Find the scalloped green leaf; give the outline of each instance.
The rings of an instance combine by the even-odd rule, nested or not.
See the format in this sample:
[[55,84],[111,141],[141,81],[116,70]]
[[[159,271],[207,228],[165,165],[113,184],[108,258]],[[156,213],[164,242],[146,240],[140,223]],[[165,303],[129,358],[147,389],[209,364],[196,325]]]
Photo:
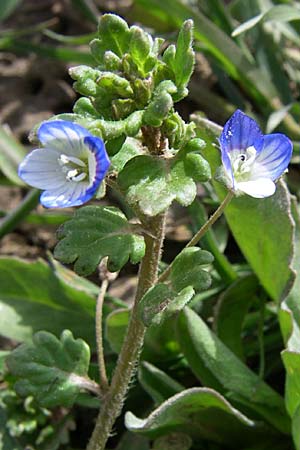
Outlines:
[[118,179],[121,189],[125,191],[126,198],[129,204],[139,207],[143,213],[150,216],[154,216],[166,210],[174,200],[178,201],[181,205],[186,206],[192,203],[196,195],[196,182],[199,181],[199,172],[202,172],[202,181],[207,181],[210,176],[209,164],[199,155],[196,163],[197,167],[191,165],[192,161],[186,157],[191,153],[189,148],[183,148],[173,159],[164,159],[157,157],[145,155],[138,156],[132,159],[128,162],[120,173]]
[[148,290],[140,301],[138,306],[141,319],[146,327],[152,324],[159,324],[163,320],[179,311],[185,307],[194,295],[194,289],[190,286],[185,287],[178,293],[169,288],[166,284],[157,284]]
[[214,258],[213,258],[212,254],[205,250],[202,250],[197,247],[191,247],[183,250],[175,259],[172,265],[170,280],[175,291],[180,291],[188,286],[192,286],[196,292],[206,290],[211,285],[211,275],[200,266],[212,264]]
[[246,442],[254,442],[259,435],[259,426],[232,406],[228,401],[217,392],[208,388],[192,388],[183,391],[173,396],[163,403],[146,418],[141,420],[130,412],[126,412],[125,419],[126,427],[131,431],[151,438],[155,438],[165,435],[174,431],[179,432],[183,432],[199,439],[203,439],[233,446],[237,448]]
[[202,268],[203,265],[207,265],[212,263],[213,257],[208,251],[204,251],[197,247],[191,247],[183,250],[175,259],[171,267],[170,279],[171,285],[160,283],[154,286],[147,291],[140,301],[138,306],[140,316],[145,325],[158,324],[162,321],[183,309],[193,297],[196,292],[207,290],[211,283],[211,278],[209,273]]
[[126,163],[135,157],[144,153],[144,151],[141,143],[139,140],[132,138],[127,138],[118,152],[118,153],[114,155],[111,159],[111,163],[114,169],[116,169],[119,173],[123,169]]
[[81,339],[75,339],[69,330],[65,330],[59,339],[50,333],[43,331],[36,333],[33,337],[32,342],[22,344],[10,353],[6,360],[9,370],[17,379],[15,386],[16,391],[23,397],[31,395],[43,406],[47,407],[62,406],[70,407],[75,401],[77,396],[81,390],[87,377],[90,358],[90,351],[88,345]]
[[123,19],[118,16],[114,14],[104,14],[100,19],[99,23],[98,30],[99,39],[94,39],[91,43],[91,50],[94,57],[99,64],[103,64],[105,52],[108,51],[112,52],[119,57],[122,58],[123,54],[128,50],[129,41],[130,37],[128,25]]
[[234,400],[259,414],[263,418],[281,432],[286,433],[290,433],[290,422],[285,409],[283,398],[257,375],[251,370],[226,347],[220,339],[209,329],[205,323],[195,312],[186,307],[183,312],[180,313],[178,323],[178,338],[183,352],[196,376],[206,385],[214,387],[222,392],[230,395],[230,399]]
[[145,249],[144,238],[133,233],[127,220],[124,214],[116,208],[112,207],[92,206],[87,206],[77,210],[73,218],[64,224],[58,231],[58,237],[60,240],[55,249],[54,254],[56,258],[65,263],[74,263],[74,268],[77,273],[81,275],[87,275],[93,272],[104,257],[108,257],[108,266],[110,271],[118,271],[126,264],[129,259],[132,263],[136,263],[140,261],[144,255]]

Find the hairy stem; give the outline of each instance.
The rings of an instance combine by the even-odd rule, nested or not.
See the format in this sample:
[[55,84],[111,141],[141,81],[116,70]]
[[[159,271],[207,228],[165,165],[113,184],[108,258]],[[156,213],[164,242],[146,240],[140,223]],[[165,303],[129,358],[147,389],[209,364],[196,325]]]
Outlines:
[[[224,210],[233,197],[234,195],[230,190],[224,199],[217,209],[210,217],[207,221],[199,230],[187,244],[185,248],[191,247],[197,244],[204,235],[209,229],[217,220],[222,214]],[[159,276],[158,282],[165,281],[168,277],[171,271],[172,262],[167,269]]]
[[136,368],[144,340],[145,328],[138,316],[137,306],[140,300],[146,291],[156,283],[157,279],[157,273],[165,231],[164,232],[165,218],[164,214],[149,219],[143,224],[150,233],[145,234],[146,252],[140,267],[139,278],[135,301],[127,331],[112,380],[111,384],[103,400],[102,406],[92,436],[86,450],[104,450],[107,441],[111,432],[114,422],[121,412],[129,385]]
[[102,320],[103,314],[103,305],[104,299],[108,286],[108,279],[103,279],[97,299],[96,310],[96,339],[97,349],[98,363],[101,392],[105,392],[108,388],[108,381],[106,371],[104,355],[103,342]]

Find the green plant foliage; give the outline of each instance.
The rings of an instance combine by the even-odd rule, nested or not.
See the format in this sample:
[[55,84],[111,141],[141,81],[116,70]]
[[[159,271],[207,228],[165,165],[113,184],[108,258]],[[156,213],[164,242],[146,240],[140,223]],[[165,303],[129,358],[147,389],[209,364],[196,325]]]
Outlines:
[[285,410],[283,400],[279,394],[275,391],[238,359],[214,333],[210,331],[206,324],[196,313],[186,307],[185,310],[180,314],[178,324],[178,337],[183,352],[196,376],[206,385],[214,387],[242,405],[246,405],[248,410],[254,411],[280,431],[284,433],[289,433],[290,429],[290,422]]
[[201,267],[206,266],[213,262],[213,256],[208,251],[199,249],[198,247],[190,247],[183,250],[175,259],[172,265],[171,274],[170,278],[173,287],[177,292],[190,285],[194,288],[196,292],[206,290],[211,285],[210,274]]
[[[196,195],[196,182],[201,181],[203,182],[208,180],[210,176],[210,171],[209,166],[204,158],[200,154],[196,153],[192,142],[176,154],[175,158],[165,159],[157,157],[145,155],[138,156],[132,159],[128,162],[120,173],[118,179],[121,189],[125,191],[127,201],[134,206],[138,206],[143,213],[150,216],[154,216],[164,211],[175,200],[184,206],[191,204]],[[202,146],[203,144],[197,140],[197,145]]]
[[150,450],[150,444],[148,439],[142,436],[136,435],[130,432],[125,432],[122,437],[118,445],[115,450]]
[[176,85],[179,89],[179,95],[186,96],[185,87],[189,81],[193,71],[195,60],[195,56],[192,48],[193,34],[193,20],[186,20],[183,25],[178,36],[176,48],[174,45],[170,45],[164,53],[163,58],[172,72]]
[[275,5],[270,8],[265,12],[258,15],[252,18],[235,29],[232,34],[233,37],[237,36],[252,28],[262,21],[273,21],[288,22],[300,19],[300,12],[298,8],[288,5]]
[[187,434],[183,433],[179,433],[175,432],[161,437],[155,440],[153,448],[153,450],[189,450],[191,447],[193,442],[192,440]]
[[65,330],[62,334],[60,340],[50,333],[43,331],[38,332],[34,335],[31,343],[25,343],[16,348],[8,357],[6,361],[10,371],[17,379],[15,386],[16,391],[22,396],[32,395],[42,406],[49,407],[53,407],[59,405],[70,407],[74,402],[78,394],[83,387],[84,381],[87,377],[90,357],[90,353],[88,345],[82,339],[74,339],[71,331]]
[[138,379],[143,388],[152,398],[156,404],[159,404],[166,400],[170,397],[184,390],[184,386],[179,383],[173,379],[167,374],[153,365],[146,361],[142,361],[139,368],[138,375]]
[[[25,156],[26,154],[25,150],[19,143],[16,139],[7,132],[3,126],[0,126],[0,169],[7,178],[13,183],[19,186],[24,186],[23,181],[18,177],[17,170],[18,166]],[[0,11],[0,19],[1,17],[1,9]]]
[[[282,304],[279,313],[279,319],[282,333],[286,346],[281,355],[286,371],[285,399],[287,411],[292,419],[292,431],[296,449],[300,450],[299,421],[300,395],[300,385],[299,381],[300,367],[300,354],[299,350],[300,338],[300,318],[299,297],[300,279],[298,275],[291,291],[288,296]],[[299,267],[300,257],[300,221],[299,214],[295,200],[292,201],[292,211],[296,226],[295,241],[295,250],[293,262],[293,267]]]
[[[94,348],[95,344],[94,317],[95,296],[99,290],[90,282],[80,280],[73,272],[64,270],[57,262],[54,268],[41,260],[34,262],[26,262],[19,259],[3,257],[0,260],[0,281],[1,287],[0,298],[1,308],[0,323],[1,335],[21,342],[30,340],[34,332],[44,329],[58,335],[67,327],[75,334],[82,337]],[[105,305],[105,315],[109,311],[109,307]],[[83,322],[85,326],[81,327]]]
[[130,37],[129,29],[127,23],[122,19],[116,15],[112,14],[107,14],[101,17],[99,24],[98,31],[99,39],[94,40],[91,44],[91,48],[93,55],[97,61],[100,65],[104,64],[105,51],[113,52],[117,57],[121,58],[128,48]]
[[245,442],[255,442],[259,435],[259,427],[247,417],[232,406],[227,400],[214,390],[207,388],[192,388],[183,391],[165,401],[145,419],[139,419],[130,412],[126,412],[125,421],[126,427],[131,431],[153,438],[167,434],[173,431],[186,433],[194,437],[211,441],[217,442],[224,445],[234,445],[238,447]]
[[[74,86],[75,90],[85,97],[78,100],[74,107],[74,114],[65,114],[57,117],[77,122],[85,126],[95,134],[100,135],[106,139],[114,139],[122,134],[135,137],[143,125],[160,127],[174,115],[174,103],[186,96],[188,92],[186,87],[192,73],[194,62],[194,52],[192,48],[192,21],[188,20],[183,25],[178,37],[177,47],[173,46],[163,52],[161,50],[164,40],[159,38],[153,40],[151,36],[139,27],[135,26],[129,27],[124,20],[113,14],[104,14],[99,21],[98,37],[91,42],[91,51],[98,64],[97,68],[84,65],[71,68],[70,75],[75,81]],[[171,142],[175,141],[180,129],[175,132],[166,126],[164,132],[166,137]]]
[[250,306],[254,300],[258,285],[256,277],[251,275],[239,279],[235,282],[226,290],[220,296],[217,306],[214,325],[215,330],[218,336],[227,347],[241,359],[244,359],[244,355],[242,337],[243,322]]
[[149,326],[153,323],[158,325],[162,320],[184,308],[194,295],[194,290],[192,286],[188,286],[178,293],[172,290],[165,284],[158,284],[148,290],[139,303],[139,314],[145,326]]
[[58,237],[60,241],[57,245],[54,253],[56,258],[66,263],[75,263],[74,267],[75,271],[81,275],[87,275],[93,272],[104,257],[108,256],[108,266],[110,271],[117,271],[121,269],[126,262],[130,259],[132,263],[137,263],[144,255],[144,238],[133,233],[125,216],[116,208],[111,207],[87,206],[76,211],[75,215],[70,221],[66,222],[58,232]]
[[111,162],[114,169],[118,172],[122,170],[128,161],[141,154],[145,153],[145,151],[139,140],[132,138],[127,138],[123,144],[117,154],[111,158]]
[[212,263],[213,259],[211,254],[196,247],[190,247],[182,251],[175,259],[171,268],[170,280],[171,282],[170,286],[162,283],[157,284],[148,290],[139,303],[139,309],[140,315],[145,325],[148,326],[153,323],[159,324],[162,321],[183,309],[197,292],[207,290],[211,283],[211,278],[209,273],[201,267]]
[[117,354],[120,352],[130,317],[130,310],[124,308],[122,309],[117,309],[107,316],[105,324],[105,336],[109,343],[112,350]]
[[4,450],[22,450],[23,448],[16,440],[15,438],[11,436],[7,427],[7,416],[5,412],[1,407],[0,410],[0,436],[1,448]]

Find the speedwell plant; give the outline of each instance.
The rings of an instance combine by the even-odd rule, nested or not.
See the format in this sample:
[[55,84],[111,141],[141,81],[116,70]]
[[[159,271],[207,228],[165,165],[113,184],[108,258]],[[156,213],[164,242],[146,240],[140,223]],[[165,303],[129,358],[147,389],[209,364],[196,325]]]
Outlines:
[[[192,44],[193,23],[188,19],[182,26],[176,45],[169,45],[162,39],[152,37],[137,26],[128,27],[125,21],[114,14],[101,16],[98,37],[90,43],[96,66],[74,66],[69,73],[75,81],[74,88],[81,96],[75,104],[73,113],[60,115],[40,125],[36,134],[39,144],[20,165],[19,176],[29,185],[42,190],[41,203],[47,208],[79,207],[71,218],[59,229],[55,257],[63,263],[73,264],[78,275],[87,276],[99,269],[101,284],[96,307],[96,344],[98,359],[98,376],[89,377],[90,349],[82,339],[75,339],[70,331],[64,330],[60,339],[47,332],[38,332],[31,343],[22,344],[7,358],[8,368],[17,379],[16,389],[23,396],[33,396],[43,407],[72,406],[80,392],[87,391],[100,398],[100,410],[87,450],[103,450],[123,407],[125,398],[136,369],[148,327],[161,326],[186,306],[196,294],[209,288],[211,281],[209,267],[213,260],[212,254],[197,247],[198,242],[222,212],[233,196],[244,194],[258,198],[272,196],[276,188],[275,183],[287,168],[292,152],[292,145],[286,136],[278,134],[264,136],[254,120],[238,110],[228,121],[214,148],[219,164],[223,163],[223,179],[227,188],[227,194],[219,207],[168,267],[160,271],[167,210],[174,201],[185,207],[190,206],[196,196],[198,183],[204,183],[211,179],[211,166],[203,156],[207,144],[196,131],[194,122],[186,123],[173,106],[187,95],[187,86],[193,71],[195,60]],[[231,428],[240,430],[252,439],[261,427],[271,428],[275,436],[286,432],[289,426],[280,396],[247,368],[239,366],[238,372],[243,374],[239,393],[233,386],[231,376],[216,368],[218,381],[202,388],[185,389],[173,381],[169,386],[170,398],[144,421],[127,412],[126,425],[128,429],[156,438],[173,431],[180,431],[181,450],[191,448],[191,438],[180,418],[178,426],[174,416],[180,417],[186,407],[197,412],[204,439],[210,439],[212,432],[204,427],[207,417],[199,412],[210,405]],[[103,344],[102,311],[107,288],[129,260],[134,264],[140,263],[137,287],[128,325],[116,364],[111,375],[107,374]],[[181,320],[182,334],[197,333],[202,328],[221,358],[234,359],[232,353],[226,353],[220,342],[209,336],[210,331],[191,309],[186,308]],[[130,217],[116,207],[97,205],[96,199],[104,197],[106,185],[116,192]],[[272,408],[278,409],[279,418],[273,419],[267,407],[262,406],[266,396]],[[201,376],[205,386],[210,362],[208,357]],[[170,448],[166,442],[157,440],[157,448]],[[229,384],[218,392],[218,386],[223,384],[223,375]],[[242,388],[247,390],[252,403],[244,395]],[[81,206],[93,198],[92,205]],[[163,376],[161,383],[170,383]],[[231,370],[236,371],[234,360]]]

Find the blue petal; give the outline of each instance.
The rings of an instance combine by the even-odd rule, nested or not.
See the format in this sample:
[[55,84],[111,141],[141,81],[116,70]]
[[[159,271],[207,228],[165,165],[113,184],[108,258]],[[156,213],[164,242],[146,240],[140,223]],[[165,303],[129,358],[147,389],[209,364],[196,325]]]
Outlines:
[[42,144],[46,146],[48,143],[54,139],[69,139],[71,142],[73,138],[79,139],[92,135],[85,128],[79,125],[72,122],[61,120],[55,120],[42,123],[38,130],[38,138]]
[[75,206],[79,206],[89,200],[93,196],[91,195],[86,198],[87,186],[89,185],[86,183],[66,182],[64,186],[56,189],[44,191],[41,196],[40,199],[42,205],[47,208],[62,208]]
[[263,135],[256,121],[249,117],[239,110],[237,110],[226,123],[223,129],[223,131],[220,137],[220,141],[222,153],[225,152],[230,152],[236,150],[243,152],[250,146],[254,146],[258,154],[261,150],[263,145]]
[[93,183],[89,188],[86,193],[86,195],[93,195],[96,191],[104,178],[108,169],[110,165],[110,161],[106,152],[105,146],[103,140],[97,137],[92,136],[88,136],[84,138],[84,142],[93,153],[95,157],[96,161],[96,168],[95,177]]
[[28,184],[39,189],[49,189],[63,185],[66,180],[65,174],[63,174],[59,165],[58,160],[59,155],[54,149],[35,149],[26,156],[19,166],[18,173],[20,178]]
[[52,148],[60,152],[68,155],[79,156],[82,152],[82,141],[87,136],[93,136],[85,128],[72,122],[60,120],[51,121],[45,122],[39,127],[37,135],[39,140],[45,147]]
[[293,149],[291,141],[283,134],[277,133],[277,134],[264,135],[264,143],[262,151],[257,157],[253,166],[251,179],[254,179],[266,176],[273,181],[280,177],[287,167],[291,159]]

